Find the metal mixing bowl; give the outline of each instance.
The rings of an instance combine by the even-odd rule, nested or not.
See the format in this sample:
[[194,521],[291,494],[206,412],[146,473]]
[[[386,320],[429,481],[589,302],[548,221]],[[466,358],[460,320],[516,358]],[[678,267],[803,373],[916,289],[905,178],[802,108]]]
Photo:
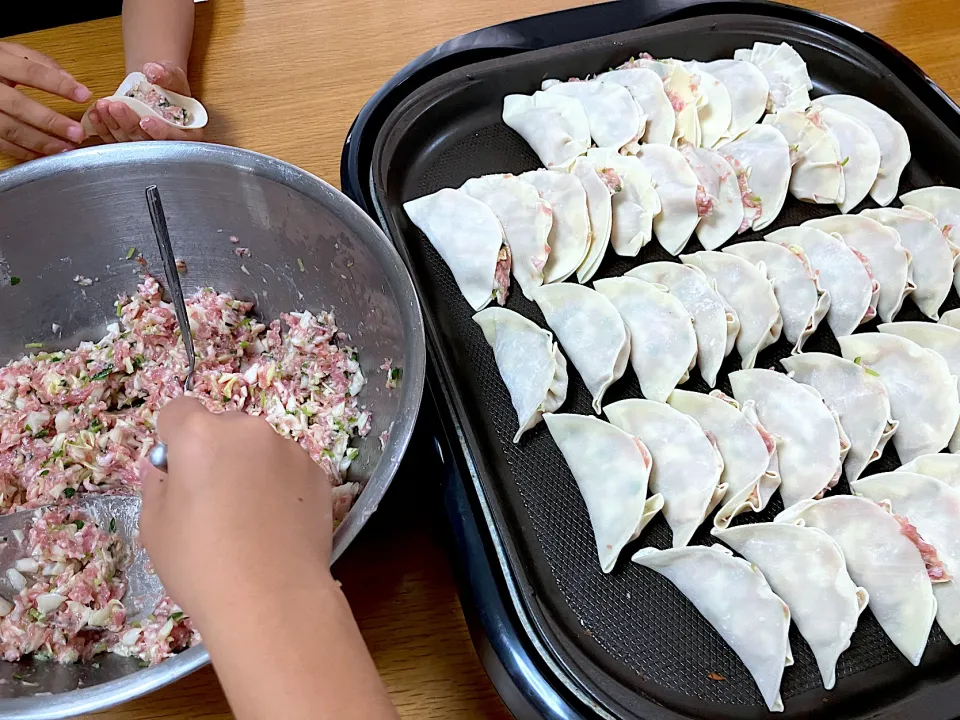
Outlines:
[[[271,319],[291,309],[330,310],[359,351],[362,370],[368,381],[359,399],[372,412],[373,425],[349,474],[365,488],[334,536],[334,559],[340,555],[375,509],[393,477],[411,436],[423,390],[425,353],[421,314],[412,283],[396,251],[373,221],[333,187],[294,166],[252,152],[207,144],[171,143],[132,143],[73,152],[26,164],[0,174],[0,364],[23,355],[25,343],[42,342],[45,349],[63,349],[104,336],[106,323],[115,319],[114,299],[135,291],[141,268],[126,255],[135,246],[162,282],[162,269],[144,197],[146,185],[159,185],[177,257],[186,261],[185,294],[207,286],[256,302],[259,317]],[[93,711],[140,696],[187,674],[209,662],[206,650],[200,645],[149,669],[139,669],[137,661],[108,655],[98,657],[99,666],[0,662],[0,718],[53,718]],[[381,365],[389,357],[403,372],[398,390],[387,390]],[[96,280],[86,288],[73,281],[79,275]],[[234,251],[238,246],[250,248],[250,257],[238,258]],[[381,452],[379,435],[390,433]]]

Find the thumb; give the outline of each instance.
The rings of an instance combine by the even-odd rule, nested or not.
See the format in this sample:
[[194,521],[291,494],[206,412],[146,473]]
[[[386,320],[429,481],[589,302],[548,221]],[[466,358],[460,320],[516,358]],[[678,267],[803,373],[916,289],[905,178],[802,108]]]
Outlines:
[[159,62],[149,62],[144,65],[142,71],[148,81],[160,87],[185,96],[191,96],[189,84],[184,70],[173,63],[165,61]]

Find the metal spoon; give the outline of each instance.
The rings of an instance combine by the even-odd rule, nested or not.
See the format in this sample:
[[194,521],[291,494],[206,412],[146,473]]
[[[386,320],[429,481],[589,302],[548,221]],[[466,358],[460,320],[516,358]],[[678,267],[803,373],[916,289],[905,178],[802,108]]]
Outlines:
[[[188,361],[188,372],[184,382],[184,392],[191,390],[195,368],[195,353],[185,301],[176,266],[176,262],[158,189],[155,184],[146,188],[146,197],[148,208],[162,259],[167,288],[172,298]],[[150,462],[161,471],[167,471],[167,448],[163,442],[154,446],[149,455]]]

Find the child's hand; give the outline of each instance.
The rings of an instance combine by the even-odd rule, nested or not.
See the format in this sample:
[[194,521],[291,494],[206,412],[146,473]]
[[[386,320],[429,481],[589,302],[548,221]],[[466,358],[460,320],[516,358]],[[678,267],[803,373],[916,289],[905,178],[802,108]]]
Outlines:
[[[98,101],[88,117],[97,134],[105,143],[151,140],[170,140],[201,141],[203,134],[203,129],[186,129],[174,127],[154,117],[141,118],[130,108],[124,104],[104,98]],[[190,88],[184,71],[172,63],[164,62],[152,62],[144,64],[142,71],[150,83],[184,96],[191,96]]]
[[144,546],[168,592],[198,623],[203,633],[211,618],[215,620],[241,597],[256,601],[272,596],[286,596],[291,583],[298,585],[310,578],[325,586],[334,587],[329,570],[332,537],[331,481],[327,475],[298,444],[277,434],[265,420],[239,412],[210,413],[194,398],[177,398],[158,414],[158,435],[168,446],[168,474],[162,474],[151,466],[143,481],[140,532]]
[[75,102],[83,102],[89,99],[91,92],[65,71],[51,58],[23,46],[13,43],[0,42],[0,152],[20,160],[28,160],[73,149],[87,137],[80,123],[60,114],[33,100],[15,89],[19,85],[36,88]]

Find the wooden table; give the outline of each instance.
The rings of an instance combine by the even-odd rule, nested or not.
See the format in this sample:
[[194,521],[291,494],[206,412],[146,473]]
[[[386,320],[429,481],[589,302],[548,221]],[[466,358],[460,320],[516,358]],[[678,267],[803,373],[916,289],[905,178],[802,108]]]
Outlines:
[[[465,3],[446,0],[229,0],[199,4],[190,83],[211,112],[208,140],[245,147],[286,160],[339,185],[339,159],[345,133],[359,109],[383,82],[416,55],[455,35],[514,18],[582,4],[579,0],[474,0]],[[402,716],[411,718],[509,718],[476,657],[461,612],[442,537],[442,519],[433,482],[420,484],[397,485],[337,571],[378,667]],[[960,57],[956,49],[960,20],[953,0],[800,0],[796,4],[830,14],[877,34],[914,59],[950,95],[960,98]],[[100,96],[111,93],[124,75],[119,17],[30,34],[15,39],[52,56]],[[128,720],[151,718],[228,718],[232,715],[210,668],[148,697],[96,716]]]

